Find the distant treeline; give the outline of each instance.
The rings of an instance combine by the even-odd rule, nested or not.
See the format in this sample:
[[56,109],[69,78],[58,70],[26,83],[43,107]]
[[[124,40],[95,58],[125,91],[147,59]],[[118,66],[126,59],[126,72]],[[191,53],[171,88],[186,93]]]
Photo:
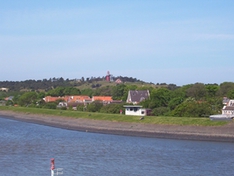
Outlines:
[[[46,91],[53,89],[57,87],[63,87],[76,86],[80,86],[83,84],[88,83],[92,83],[105,80],[105,77],[94,77],[86,78],[82,77],[81,79],[65,79],[61,77],[62,78],[54,78],[39,80],[35,80],[15,81],[1,81],[0,84],[0,88],[2,87],[9,88],[9,91],[32,90],[31,91],[43,90]],[[121,76],[117,77],[113,77],[113,80],[115,80],[119,78],[122,82],[131,82],[129,83],[144,82],[135,78],[129,77],[124,77]],[[93,84],[92,87],[92,88],[99,87],[100,87],[100,84]]]

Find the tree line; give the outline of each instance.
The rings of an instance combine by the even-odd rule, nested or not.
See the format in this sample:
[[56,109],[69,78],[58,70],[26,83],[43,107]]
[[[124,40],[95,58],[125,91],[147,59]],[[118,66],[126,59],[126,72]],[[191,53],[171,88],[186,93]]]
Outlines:
[[[16,81],[0,81],[0,87],[4,87],[9,88],[10,91],[15,91],[28,90],[32,91],[43,90],[47,91],[60,86],[80,86],[87,83],[91,83],[92,84],[92,88],[96,88],[101,87],[101,84],[93,84],[96,82],[105,80],[105,77],[95,77],[91,76],[93,77],[89,77],[85,78],[83,77],[80,79],[65,79],[61,77],[59,78],[54,78],[39,80],[34,80]],[[124,82],[133,82],[131,83],[138,82],[144,82],[135,78],[129,77],[117,76],[119,77],[113,77],[114,81],[115,80],[118,78],[122,80]]]
[[[84,110],[92,112],[96,112],[119,113],[119,110],[123,108],[123,105],[126,101],[129,90],[150,90],[150,98],[140,103],[144,108],[148,108],[152,110],[152,115],[160,116],[199,117],[205,117],[214,114],[220,113],[223,106],[222,101],[224,96],[234,100],[234,82],[224,82],[219,85],[217,84],[206,84],[200,83],[190,84],[182,86],[175,86],[173,85],[165,87],[149,86],[140,86],[132,84],[116,84],[112,86],[108,86],[100,87],[94,89],[90,88],[84,89],[79,89],[73,86],[69,86],[65,85],[54,88],[47,91],[43,91],[15,92],[13,102],[9,102],[9,104],[18,104],[21,106],[27,106],[43,108],[56,108],[56,104],[57,102],[53,104],[49,104],[42,101],[42,98],[48,95],[53,96],[76,95],[87,95],[91,97],[96,95],[102,95],[111,96],[115,100],[122,100],[123,104],[118,104],[104,105],[99,102],[94,102],[89,105],[85,107],[81,105],[76,109],[80,110]],[[10,92],[4,94],[9,96]],[[3,99],[3,92],[2,94],[1,93]]]

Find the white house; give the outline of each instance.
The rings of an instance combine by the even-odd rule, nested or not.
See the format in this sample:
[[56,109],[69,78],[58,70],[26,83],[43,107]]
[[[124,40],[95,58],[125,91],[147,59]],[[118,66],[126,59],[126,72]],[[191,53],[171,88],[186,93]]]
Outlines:
[[223,103],[224,105],[222,109],[222,114],[212,115],[210,117],[211,120],[230,120],[234,118],[234,101],[233,99],[231,100],[226,97],[223,98]]
[[231,101],[231,99],[226,102],[228,103],[225,103],[225,105],[222,110],[222,114],[229,115],[230,115],[234,116],[234,100],[232,99]]
[[138,105],[124,105],[125,111],[125,115],[145,116],[150,115],[151,110],[149,109],[142,108],[142,106]]

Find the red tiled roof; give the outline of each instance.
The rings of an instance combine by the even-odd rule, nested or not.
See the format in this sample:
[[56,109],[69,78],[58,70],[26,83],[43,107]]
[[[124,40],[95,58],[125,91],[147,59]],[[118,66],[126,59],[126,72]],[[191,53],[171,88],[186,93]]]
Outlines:
[[93,96],[92,99],[92,101],[105,101],[109,102],[113,101],[112,97],[110,96]]
[[44,99],[45,102],[53,102],[58,100],[59,99],[63,99],[64,101],[64,97],[58,97],[46,96]]
[[91,98],[89,96],[85,95],[75,95],[73,96],[69,96],[69,100],[67,101],[74,102],[83,102],[85,100],[90,100],[91,102]]

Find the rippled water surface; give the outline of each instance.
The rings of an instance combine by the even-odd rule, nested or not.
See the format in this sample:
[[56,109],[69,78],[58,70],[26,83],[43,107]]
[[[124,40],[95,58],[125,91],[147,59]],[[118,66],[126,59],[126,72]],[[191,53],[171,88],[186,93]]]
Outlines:
[[80,132],[67,130],[40,125],[16,121],[0,117],[0,176],[43,176],[50,175],[50,158],[55,158],[55,167],[63,168],[64,171],[63,176],[156,176],[173,175],[184,176],[193,175],[200,176],[202,175],[207,176],[234,175],[234,143],[205,142],[195,141],[172,140],[152,138],[133,137],[101,134]]

